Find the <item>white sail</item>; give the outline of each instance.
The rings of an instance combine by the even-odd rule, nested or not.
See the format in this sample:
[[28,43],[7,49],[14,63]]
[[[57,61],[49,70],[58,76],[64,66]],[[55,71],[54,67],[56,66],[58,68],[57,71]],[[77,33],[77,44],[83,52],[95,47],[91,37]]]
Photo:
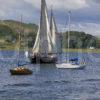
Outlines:
[[52,50],[52,45],[51,47],[52,42],[50,40],[51,36],[50,35],[50,31],[48,17],[46,4],[45,0],[41,0],[41,12],[40,25],[40,36],[39,34],[40,38],[40,44],[39,48],[40,46],[39,51],[41,53],[50,53]]
[[36,39],[33,50],[33,53],[44,53],[42,54],[46,53],[44,54],[52,53],[52,51],[53,43],[52,43],[50,30],[48,18],[47,9],[45,0],[41,0],[41,10],[40,25],[40,29],[39,27]]
[[39,36],[40,28],[38,28],[38,30],[35,42],[32,52],[34,53],[38,53],[39,51],[39,40],[40,42]]
[[54,45],[53,50],[52,52],[54,53],[58,53],[61,52],[61,35],[58,33],[56,24],[55,19],[53,15],[52,9],[51,11],[51,16],[50,25],[50,29],[52,37],[53,47]]

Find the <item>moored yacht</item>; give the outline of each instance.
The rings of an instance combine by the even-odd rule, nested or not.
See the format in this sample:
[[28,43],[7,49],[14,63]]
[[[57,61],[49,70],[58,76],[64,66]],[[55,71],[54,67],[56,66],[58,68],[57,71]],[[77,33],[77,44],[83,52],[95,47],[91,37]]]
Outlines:
[[[55,63],[57,60],[57,54],[56,56],[57,51],[56,53],[57,49],[56,42],[55,43],[56,39],[56,34],[55,36],[56,32],[56,28],[55,25],[52,20],[51,18],[51,25],[50,27],[49,24],[47,11],[47,8],[45,0],[41,0],[41,12],[40,23],[39,28],[37,34],[36,40],[33,48],[32,51],[31,55],[29,57],[31,62],[34,63]],[[52,19],[53,17],[51,16]]]
[[[85,68],[86,64],[84,62],[82,63],[74,63],[72,62],[77,60],[78,59],[74,59],[70,60],[69,57],[70,59],[69,55],[70,49],[69,51],[70,45],[70,21],[71,17],[70,19],[71,15],[71,12],[69,10],[68,15],[69,15],[69,19],[68,32],[68,39],[67,44],[68,42],[67,46],[68,48],[68,52],[66,56],[66,61],[63,63],[62,63],[58,64],[60,63],[56,64],[56,67],[59,69],[81,69]],[[66,36],[66,38],[67,38],[67,37]]]

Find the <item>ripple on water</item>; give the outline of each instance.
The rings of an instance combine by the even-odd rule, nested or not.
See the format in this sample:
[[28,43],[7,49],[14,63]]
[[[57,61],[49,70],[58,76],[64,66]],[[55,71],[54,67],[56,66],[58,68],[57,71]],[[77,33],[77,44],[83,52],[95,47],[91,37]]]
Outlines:
[[28,87],[33,86],[33,84],[27,83],[20,83],[16,84],[11,84],[13,85],[9,84],[4,86],[5,87]]
[[100,82],[100,79],[86,79],[84,80],[80,80],[83,82]]
[[[29,63],[28,68],[34,70],[33,75],[28,77],[24,76],[21,77],[17,76],[12,77],[9,72],[10,67],[11,68],[14,68],[14,65],[16,65],[16,60],[5,59],[4,61],[2,60],[0,60],[0,100],[100,100],[100,78],[97,76],[100,76],[99,64],[97,63],[95,63],[95,67],[91,65],[91,62],[87,59],[86,60],[88,64],[89,62],[89,67],[87,63],[86,69],[81,71],[77,70],[62,70],[56,69],[56,67],[51,65],[37,68],[37,66],[31,65]],[[6,54],[10,52],[5,52]],[[82,55],[85,56],[87,55]],[[26,59],[21,59],[24,60]],[[88,57],[84,57],[86,58]],[[98,77],[95,77],[96,76]]]
[[50,84],[59,84],[62,83],[60,84],[66,83],[67,84],[72,82],[65,80],[55,80],[53,81],[45,81],[45,83]]

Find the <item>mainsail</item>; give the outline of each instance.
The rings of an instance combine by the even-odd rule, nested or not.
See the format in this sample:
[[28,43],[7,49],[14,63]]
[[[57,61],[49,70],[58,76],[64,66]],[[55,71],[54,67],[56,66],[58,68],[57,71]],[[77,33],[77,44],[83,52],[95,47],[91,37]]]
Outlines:
[[52,42],[50,30],[49,23],[48,19],[47,8],[45,0],[41,0],[41,12],[40,23],[40,27],[39,27],[36,39],[33,49],[33,53],[37,53],[44,54],[52,53],[53,43]]
[[61,36],[58,32],[55,20],[52,9],[51,10],[51,17],[50,24],[50,28],[52,39],[53,44],[54,48],[53,46],[53,51],[51,52],[56,53],[60,53],[61,51]]

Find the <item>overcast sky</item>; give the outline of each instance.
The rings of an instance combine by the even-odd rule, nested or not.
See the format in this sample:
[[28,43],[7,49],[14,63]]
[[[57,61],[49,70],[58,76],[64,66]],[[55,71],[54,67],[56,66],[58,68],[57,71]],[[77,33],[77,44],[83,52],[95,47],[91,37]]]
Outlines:
[[[99,35],[100,37],[100,0],[46,0],[49,14],[50,16],[50,10],[52,5],[53,7],[53,9],[56,20],[57,25],[59,30],[62,31],[64,30],[66,26],[66,22],[68,21],[68,17],[67,13],[69,9],[70,10],[72,11],[71,18],[71,28],[74,30],[84,31],[91,34],[95,35]],[[26,22],[34,23],[39,24],[40,10],[40,6],[41,0],[0,0],[0,19],[7,19],[20,20],[20,15],[23,14],[23,21]]]

